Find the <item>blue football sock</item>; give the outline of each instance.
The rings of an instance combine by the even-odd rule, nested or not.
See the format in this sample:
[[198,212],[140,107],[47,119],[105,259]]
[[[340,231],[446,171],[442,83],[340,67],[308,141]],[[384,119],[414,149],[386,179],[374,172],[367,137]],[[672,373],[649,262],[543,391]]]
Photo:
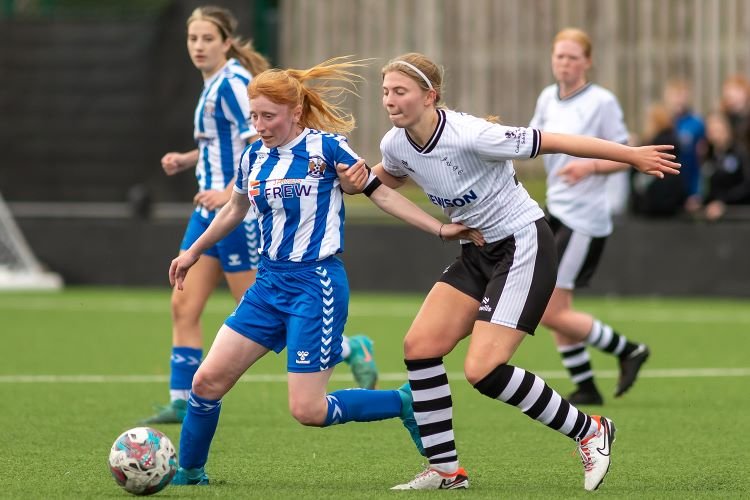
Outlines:
[[171,369],[170,386],[170,390],[175,391],[189,391],[192,387],[192,380],[200,364],[202,356],[202,349],[187,347],[181,347],[173,346],[170,364]]
[[179,460],[180,467],[191,469],[204,466],[207,460],[209,448],[218,423],[221,407],[221,400],[214,400],[206,399],[196,396],[191,390],[187,407],[187,412],[182,427],[180,439]]
[[364,422],[388,419],[401,416],[401,399],[396,390],[347,389],[333,392],[327,395],[328,409],[324,426],[347,423],[351,421]]

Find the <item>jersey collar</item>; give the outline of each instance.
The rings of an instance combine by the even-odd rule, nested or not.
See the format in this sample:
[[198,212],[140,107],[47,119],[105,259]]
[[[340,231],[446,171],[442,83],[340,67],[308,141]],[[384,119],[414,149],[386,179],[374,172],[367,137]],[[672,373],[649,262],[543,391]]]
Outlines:
[[577,90],[571,94],[563,98],[560,95],[560,91],[559,84],[557,84],[557,89],[556,96],[558,100],[562,102],[569,101],[580,95],[588,90],[592,86],[592,82],[588,82]]
[[427,142],[424,147],[420,146],[409,136],[408,132],[404,129],[407,140],[416,151],[421,154],[428,154],[435,148],[441,136],[446,124],[446,117],[444,109],[437,109],[438,121],[437,125],[430,138]]

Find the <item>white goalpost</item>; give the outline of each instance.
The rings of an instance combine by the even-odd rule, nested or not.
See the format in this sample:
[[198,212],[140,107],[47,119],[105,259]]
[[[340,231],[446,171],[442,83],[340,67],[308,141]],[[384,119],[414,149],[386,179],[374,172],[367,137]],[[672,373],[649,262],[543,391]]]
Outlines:
[[41,290],[60,289],[63,285],[63,280],[58,274],[45,271],[37,260],[14,220],[12,215],[1,195],[0,196],[0,290]]

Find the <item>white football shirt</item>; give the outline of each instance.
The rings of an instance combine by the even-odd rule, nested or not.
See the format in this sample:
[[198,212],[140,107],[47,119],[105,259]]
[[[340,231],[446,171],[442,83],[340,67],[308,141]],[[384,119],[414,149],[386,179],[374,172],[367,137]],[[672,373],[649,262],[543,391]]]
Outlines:
[[423,148],[413,142],[404,129],[393,127],[383,138],[380,146],[383,157],[383,168],[394,177],[411,177],[425,192],[429,200],[440,207],[451,220],[480,230],[487,242],[498,241],[512,234],[543,216],[543,212],[517,179],[511,160],[515,158],[532,158],[538,154],[540,146],[540,131],[531,128],[503,126],[466,114],[438,108],[438,126],[428,142]]
[[[577,92],[563,99],[559,98],[557,83],[546,87],[539,96],[530,126],[543,131],[591,136],[624,144],[628,141],[628,132],[624,123],[622,110],[615,96],[609,91],[597,85],[589,83]],[[547,177],[546,203],[549,213],[574,230],[593,237],[608,236],[613,229],[607,191],[607,175],[591,175],[572,185],[568,184],[558,174],[560,169],[576,157],[562,154],[551,154],[543,156]]]

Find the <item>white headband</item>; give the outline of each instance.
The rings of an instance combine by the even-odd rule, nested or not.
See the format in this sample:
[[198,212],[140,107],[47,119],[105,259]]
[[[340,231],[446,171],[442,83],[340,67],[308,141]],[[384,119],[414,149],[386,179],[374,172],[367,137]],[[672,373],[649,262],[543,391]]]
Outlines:
[[408,67],[420,76],[427,85],[430,90],[435,90],[432,84],[425,74],[418,68],[414,65],[406,61],[401,60],[397,60],[392,63],[397,64],[401,64]]

